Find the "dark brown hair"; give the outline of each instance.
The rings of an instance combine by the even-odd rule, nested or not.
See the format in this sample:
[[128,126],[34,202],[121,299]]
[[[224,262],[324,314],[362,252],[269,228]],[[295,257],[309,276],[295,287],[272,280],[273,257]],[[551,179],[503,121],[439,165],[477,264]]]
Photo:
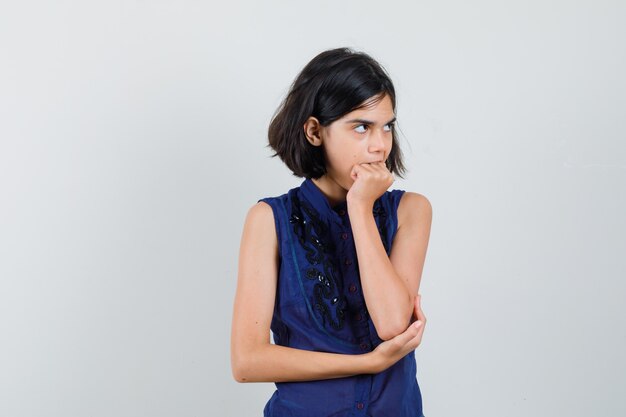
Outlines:
[[[313,178],[317,179],[326,173],[326,160],[321,146],[314,146],[309,143],[304,132],[304,124],[310,116],[317,118],[322,126],[326,126],[350,112],[382,99],[386,94],[391,98],[394,114],[396,107],[396,97],[393,83],[383,67],[368,54],[354,51],[349,48],[336,48],[319,53],[303,68],[291,85],[288,94],[274,114],[270,123],[268,133],[269,145],[275,152],[272,157],[278,156],[297,177]],[[386,162],[387,169],[401,178],[406,171],[394,126],[392,133],[392,148]]]

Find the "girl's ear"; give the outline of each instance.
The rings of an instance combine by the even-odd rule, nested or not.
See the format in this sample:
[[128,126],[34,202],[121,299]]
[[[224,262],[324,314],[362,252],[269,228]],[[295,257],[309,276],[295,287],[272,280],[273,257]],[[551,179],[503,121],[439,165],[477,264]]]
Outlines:
[[310,144],[314,146],[321,146],[322,142],[321,127],[321,123],[320,125],[319,120],[312,116],[308,118],[303,127],[305,136]]

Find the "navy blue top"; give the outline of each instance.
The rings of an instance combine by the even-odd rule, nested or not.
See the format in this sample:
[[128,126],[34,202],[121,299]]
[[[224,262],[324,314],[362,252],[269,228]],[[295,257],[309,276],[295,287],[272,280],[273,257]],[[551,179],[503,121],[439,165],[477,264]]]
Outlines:
[[[345,201],[332,207],[326,197],[311,179],[307,178],[297,187],[280,196],[259,199],[272,207],[278,240],[280,263],[275,304],[271,327],[274,343],[288,347],[316,351],[346,354],[359,354],[371,351],[382,342],[368,313],[361,287],[356,250]],[[423,417],[421,393],[416,376],[415,352],[411,352],[382,373],[312,381],[277,382],[275,391],[264,408],[264,417],[282,417],[286,416],[309,417],[371,416],[380,417]],[[397,208],[404,190],[392,190],[386,192],[374,202],[373,213],[383,244],[388,255],[397,229]]]

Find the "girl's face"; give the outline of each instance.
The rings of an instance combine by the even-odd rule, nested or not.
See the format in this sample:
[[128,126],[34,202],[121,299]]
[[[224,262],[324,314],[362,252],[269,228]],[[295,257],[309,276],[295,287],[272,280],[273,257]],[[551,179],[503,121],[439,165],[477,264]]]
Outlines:
[[323,147],[327,165],[327,175],[346,190],[350,189],[354,181],[350,174],[353,166],[357,164],[386,161],[392,148],[392,133],[395,117],[391,100],[387,94],[382,99],[372,105],[373,99],[369,99],[365,107],[351,112],[327,126],[320,126],[321,143]]

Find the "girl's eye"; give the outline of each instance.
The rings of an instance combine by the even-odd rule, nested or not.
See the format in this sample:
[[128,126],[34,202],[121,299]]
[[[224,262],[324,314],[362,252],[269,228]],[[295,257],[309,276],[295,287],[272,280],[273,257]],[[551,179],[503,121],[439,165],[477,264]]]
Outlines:
[[[365,130],[369,127],[366,125],[362,124],[355,127],[355,131],[357,131],[357,133],[365,133]],[[386,125],[387,129],[384,130],[388,132],[389,132],[393,130],[394,124],[395,123],[390,123]]]
[[394,127],[394,123],[390,123],[387,125],[385,126],[388,126],[388,130],[386,131],[392,131]]

